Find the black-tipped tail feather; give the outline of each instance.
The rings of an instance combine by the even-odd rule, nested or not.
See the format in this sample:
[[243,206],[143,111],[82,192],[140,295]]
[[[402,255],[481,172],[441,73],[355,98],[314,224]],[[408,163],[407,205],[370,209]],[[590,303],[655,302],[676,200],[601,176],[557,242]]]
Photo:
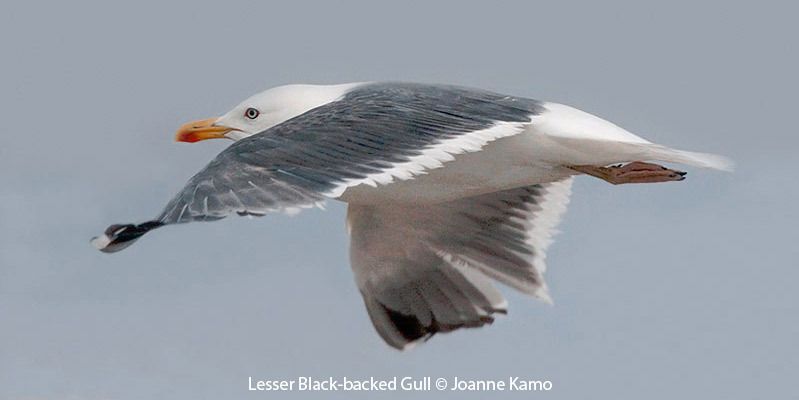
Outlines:
[[155,229],[164,225],[164,223],[157,221],[149,221],[141,224],[115,224],[108,227],[105,231],[103,235],[92,238],[91,243],[99,250],[106,253],[113,253],[125,249],[142,236],[151,230]]

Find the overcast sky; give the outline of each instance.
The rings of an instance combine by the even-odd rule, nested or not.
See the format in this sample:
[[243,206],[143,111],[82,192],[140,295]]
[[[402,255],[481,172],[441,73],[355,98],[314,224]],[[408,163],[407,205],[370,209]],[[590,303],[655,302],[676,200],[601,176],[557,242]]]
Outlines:
[[[347,3],[188,2],[182,5],[139,1],[120,5],[67,2],[6,4],[0,14],[0,121],[0,399],[204,399],[267,398],[270,394],[247,392],[247,378],[432,376],[483,379],[517,376],[554,382],[548,393],[499,393],[496,398],[533,397],[560,399],[599,397],[626,399],[723,398],[779,398],[796,391],[799,326],[796,209],[797,100],[796,10],[776,5],[670,1],[647,6],[634,2],[583,4],[521,2],[470,7],[463,2],[395,2],[394,6]],[[185,121],[218,115],[257,91],[285,83],[335,83],[368,80],[402,80],[463,84],[521,96],[561,102],[598,114],[646,138],[680,148],[725,154],[739,166],[734,174],[690,169],[686,182],[618,187],[584,177],[576,180],[572,204],[549,255],[547,278],[555,304],[553,308],[507,290],[511,313],[488,328],[441,335],[410,352],[400,353],[386,346],[372,328],[349,270],[343,205],[332,203],[327,210],[249,220],[241,218],[161,229],[118,255],[99,254],[87,241],[111,223],[143,220],[155,215],[182,183],[229,143],[218,141],[190,145],[173,143],[173,131]],[[327,398],[326,393],[271,394],[272,398]],[[435,393],[440,398],[481,398],[486,394]]]

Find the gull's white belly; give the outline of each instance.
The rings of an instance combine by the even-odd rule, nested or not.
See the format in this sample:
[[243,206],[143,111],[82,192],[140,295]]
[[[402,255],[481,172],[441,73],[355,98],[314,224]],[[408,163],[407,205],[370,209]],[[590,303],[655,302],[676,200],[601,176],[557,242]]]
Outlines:
[[395,180],[391,183],[375,187],[362,184],[347,189],[339,199],[346,202],[364,204],[399,202],[404,203],[432,203],[446,201],[535,184],[556,181],[574,174],[572,170],[563,167],[561,163],[553,160],[563,160],[560,154],[564,150],[561,145],[528,128],[525,132],[496,140],[485,145],[480,151],[455,155],[455,160],[444,163],[443,167],[428,170],[426,174],[416,176],[407,180]]

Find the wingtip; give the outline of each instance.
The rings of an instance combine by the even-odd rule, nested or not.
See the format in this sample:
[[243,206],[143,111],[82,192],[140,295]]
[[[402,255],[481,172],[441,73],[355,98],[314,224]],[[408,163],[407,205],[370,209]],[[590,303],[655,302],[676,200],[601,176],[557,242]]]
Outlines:
[[535,297],[544,303],[550,306],[554,306],[554,301],[546,288],[543,290],[539,290],[535,295]]
[[102,252],[108,252],[106,250],[111,242],[111,238],[108,235],[104,234],[100,236],[94,237],[90,240],[91,245]]
[[107,253],[113,253],[125,249],[133,243],[139,238],[151,230],[159,227],[164,224],[159,221],[150,221],[145,223],[137,225],[133,224],[115,224],[108,227],[102,235],[92,238],[90,242],[93,246],[102,252]]

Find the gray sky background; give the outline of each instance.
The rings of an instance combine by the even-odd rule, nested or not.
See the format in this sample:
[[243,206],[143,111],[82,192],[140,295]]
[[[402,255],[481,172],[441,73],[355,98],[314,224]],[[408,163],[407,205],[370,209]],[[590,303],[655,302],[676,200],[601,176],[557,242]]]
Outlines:
[[[769,2],[746,6],[734,2],[584,3],[493,2],[476,8],[462,2],[314,3],[220,2],[35,3],[11,1],[0,14],[0,116],[3,142],[0,158],[0,399],[180,399],[267,398],[269,393],[247,393],[247,377],[292,378],[298,375],[368,377],[414,376],[490,378],[517,376],[552,380],[554,389],[546,393],[495,393],[496,398],[779,398],[796,392],[799,326],[796,164],[797,141],[796,9]],[[489,328],[442,335],[408,353],[399,353],[384,345],[370,324],[349,269],[343,205],[332,203],[326,211],[182,226],[157,231],[122,253],[106,256],[87,243],[110,223],[142,220],[154,215],[192,174],[230,143],[219,141],[189,145],[172,142],[174,128],[189,120],[218,115],[255,92],[285,83],[336,83],[367,80],[399,80],[456,83],[569,104],[593,112],[649,139],[680,148],[726,154],[738,162],[734,175],[693,169],[683,183],[616,187],[588,178],[578,179],[569,211],[549,255],[547,277],[556,306],[550,307],[506,290],[511,312]],[[323,393],[283,393],[272,398],[332,397]],[[430,393],[433,397],[482,398],[485,394]],[[408,393],[387,393],[390,398],[408,397]],[[350,393],[337,398],[367,397]]]

